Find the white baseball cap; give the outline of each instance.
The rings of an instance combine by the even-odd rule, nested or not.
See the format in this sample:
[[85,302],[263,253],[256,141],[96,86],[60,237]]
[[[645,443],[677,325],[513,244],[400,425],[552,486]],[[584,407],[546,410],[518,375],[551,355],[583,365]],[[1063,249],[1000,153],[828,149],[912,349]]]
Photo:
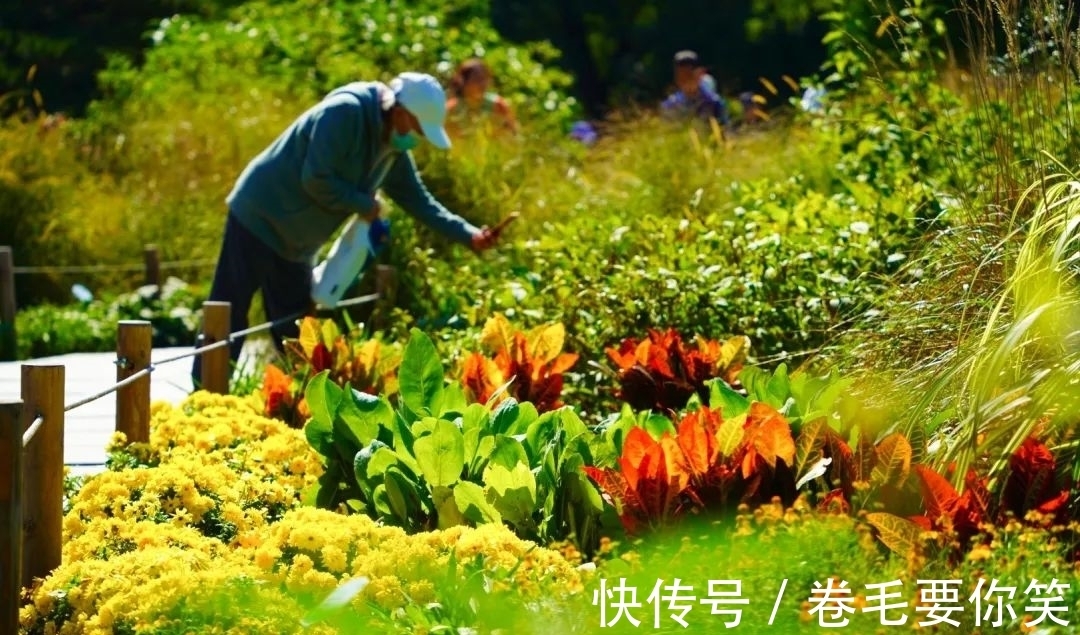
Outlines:
[[446,92],[432,75],[413,72],[403,72],[393,79],[389,86],[395,94],[397,102],[417,118],[425,137],[436,147],[444,150],[450,148],[451,143],[444,126],[446,114]]

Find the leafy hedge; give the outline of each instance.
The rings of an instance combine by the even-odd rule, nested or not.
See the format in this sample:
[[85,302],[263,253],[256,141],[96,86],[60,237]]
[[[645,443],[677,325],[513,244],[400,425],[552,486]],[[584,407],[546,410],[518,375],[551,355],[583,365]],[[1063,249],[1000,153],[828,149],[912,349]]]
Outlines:
[[176,278],[169,278],[160,288],[155,285],[147,285],[111,300],[97,300],[64,306],[44,305],[29,307],[18,312],[16,321],[17,357],[23,359],[65,354],[75,352],[109,352],[115,350],[118,324],[120,320],[149,320],[152,326],[152,347],[172,347],[194,345],[201,320],[201,306],[206,296],[201,287],[193,287]]

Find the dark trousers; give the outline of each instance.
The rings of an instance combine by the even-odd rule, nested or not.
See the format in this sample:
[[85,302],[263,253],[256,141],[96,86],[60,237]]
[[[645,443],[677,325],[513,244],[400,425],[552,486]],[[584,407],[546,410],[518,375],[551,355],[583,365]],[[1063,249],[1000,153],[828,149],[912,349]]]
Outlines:
[[[283,259],[229,214],[227,218],[224,236],[208,300],[230,302],[230,332],[234,333],[248,328],[248,314],[255,291],[261,291],[267,319],[273,322],[293,314],[307,311],[311,306],[312,269],[309,265]],[[282,339],[298,337],[299,330],[295,319],[275,327],[270,331],[278,351],[284,351]],[[197,390],[201,384],[201,355],[195,355],[192,370],[193,385]],[[238,361],[243,345],[244,337],[233,339],[229,348],[233,365]],[[198,346],[204,344],[200,333]]]

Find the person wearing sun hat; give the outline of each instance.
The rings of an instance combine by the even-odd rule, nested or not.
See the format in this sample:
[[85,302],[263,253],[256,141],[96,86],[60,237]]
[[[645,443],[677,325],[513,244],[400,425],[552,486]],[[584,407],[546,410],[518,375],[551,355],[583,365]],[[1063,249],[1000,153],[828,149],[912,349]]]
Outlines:
[[[375,192],[381,191],[407,212],[451,240],[480,251],[492,247],[498,237],[498,230],[474,225],[446,208],[425,188],[410,151],[424,140],[443,150],[452,145],[444,127],[447,95],[437,80],[428,74],[403,72],[389,82],[357,81],[334,89],[295,120],[245,167],[226,200],[227,214],[222,243],[208,300],[231,302],[231,333],[246,329],[249,307],[256,291],[262,292],[267,319],[272,321],[311,308],[312,269],[319,251],[354,214],[370,223],[380,217],[381,206]],[[290,323],[272,331],[279,351],[282,338],[298,336],[296,324]],[[237,338],[229,349],[234,363],[239,357],[244,340]],[[195,356],[192,378],[198,382],[201,356]]]

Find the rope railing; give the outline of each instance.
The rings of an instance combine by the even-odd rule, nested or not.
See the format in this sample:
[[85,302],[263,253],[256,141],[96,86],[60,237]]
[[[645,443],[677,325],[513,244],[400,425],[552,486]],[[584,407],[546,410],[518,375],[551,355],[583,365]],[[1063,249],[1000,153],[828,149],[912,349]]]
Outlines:
[[[120,321],[117,338],[117,382],[104,390],[65,405],[65,366],[22,364],[21,400],[0,402],[0,633],[17,632],[22,589],[30,587],[35,579],[42,579],[60,565],[62,548],[63,490],[65,465],[91,466],[85,463],[65,464],[63,453],[66,413],[116,392],[116,431],[124,434],[129,443],[149,441],[150,398],[150,374],[162,365],[202,355],[201,388],[220,393],[228,393],[230,356],[224,348],[241,338],[278,327],[314,312],[305,310],[235,332],[229,332],[230,303],[209,301],[203,304],[203,335],[210,343],[152,362],[152,328],[149,320]],[[376,293],[345,300],[330,310],[336,310],[384,299],[386,284],[380,277]]]
[[107,273],[132,273],[143,272],[143,284],[162,288],[162,269],[186,269],[210,267],[216,264],[215,259],[195,259],[162,261],[157,245],[144,245],[142,263],[74,265],[30,265],[15,266],[13,249],[9,246],[0,246],[0,361],[13,361],[17,358],[16,317],[17,311],[15,285],[17,276]]
[[33,439],[35,435],[44,423],[44,417],[39,414],[23,434],[22,439],[22,444],[23,448],[27,447]]
[[[300,311],[274,321],[270,321],[232,333],[223,339],[215,342],[156,362],[151,364],[109,387],[103,390],[65,406],[65,412],[81,407],[106,396],[149,375],[161,365],[178,361],[228,346],[239,338],[275,328],[302,317],[308,311]],[[343,308],[377,300],[379,294],[370,294],[341,302],[334,308]],[[120,365],[126,364],[127,360],[117,358],[116,363]]]
[[[107,264],[89,265],[17,266],[12,269],[13,274],[60,274],[83,273],[130,273],[146,271],[146,263],[141,264],[129,264],[111,265]],[[185,268],[210,266],[216,264],[216,259],[200,259],[198,260],[183,260],[159,262],[159,268]]]

